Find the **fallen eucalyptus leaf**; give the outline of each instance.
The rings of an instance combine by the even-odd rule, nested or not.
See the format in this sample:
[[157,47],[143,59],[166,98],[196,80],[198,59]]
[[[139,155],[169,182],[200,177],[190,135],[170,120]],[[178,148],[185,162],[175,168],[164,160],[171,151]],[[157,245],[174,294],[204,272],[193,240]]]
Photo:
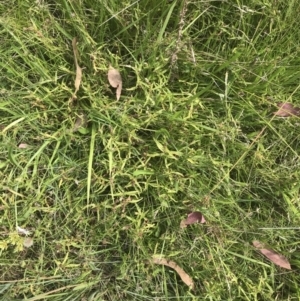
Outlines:
[[73,95],[73,99],[75,99],[77,98],[76,94],[78,91],[79,90],[82,78],[82,68],[79,66],[78,61],[78,57],[77,42],[77,37],[73,38],[72,43],[73,51],[74,55],[74,59],[76,68],[76,76],[74,84],[75,88],[74,94]]
[[116,97],[118,101],[119,99],[121,94],[122,88],[122,80],[120,72],[116,69],[109,65],[108,76],[108,80],[110,84],[113,88],[117,88],[116,91]]
[[168,260],[164,258],[155,258],[155,256],[152,260],[153,263],[162,265],[167,266],[175,270],[180,277],[182,281],[192,289],[194,289],[194,283],[191,277],[180,267],[173,261]]
[[191,224],[198,223],[206,223],[206,221],[204,217],[201,212],[196,211],[194,212],[189,213],[187,218],[186,219],[181,221],[180,226],[182,228],[184,228]]
[[285,102],[281,103],[278,103],[277,105],[279,109],[278,111],[274,113],[274,115],[280,117],[284,117],[299,116],[300,114],[300,108],[296,107],[291,103]]
[[261,242],[257,241],[253,241],[253,246],[259,250],[259,252],[260,252],[272,262],[276,265],[286,269],[291,270],[291,268],[290,264],[286,258],[282,255],[275,252],[274,250],[265,248],[265,247]]

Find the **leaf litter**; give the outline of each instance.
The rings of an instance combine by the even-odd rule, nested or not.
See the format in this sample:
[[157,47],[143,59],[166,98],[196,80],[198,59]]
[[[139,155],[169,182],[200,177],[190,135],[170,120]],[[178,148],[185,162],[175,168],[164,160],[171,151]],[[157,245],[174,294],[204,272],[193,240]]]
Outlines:
[[300,109],[299,107],[295,107],[292,103],[286,102],[279,102],[281,103],[277,103],[278,109],[279,107],[278,111],[275,112],[274,115],[280,117],[284,117],[299,116],[300,114]]
[[264,244],[258,241],[253,241],[253,246],[258,249],[259,253],[260,252],[272,262],[276,265],[283,268],[290,270],[291,270],[291,267],[289,261],[282,255],[278,253],[271,249],[265,248]]
[[173,261],[168,260],[164,258],[157,258],[156,257],[152,258],[152,260],[153,263],[163,265],[171,268],[175,270],[180,277],[183,282],[192,289],[194,289],[195,286],[192,278],[180,267]]
[[23,241],[23,246],[27,248],[31,247],[33,244],[33,239],[30,237],[25,237]]
[[75,36],[72,41],[73,52],[74,54],[74,58],[76,69],[76,76],[74,84],[75,88],[75,90],[73,95],[72,100],[77,99],[77,97],[76,95],[80,87],[81,82],[82,78],[82,68],[79,66],[78,61],[79,53],[78,55],[77,43],[77,39]]
[[197,211],[189,213],[187,218],[186,219],[181,221],[180,226],[182,228],[184,228],[191,224],[198,223],[202,223],[202,224],[206,223],[206,221],[204,217],[201,212]]
[[24,143],[20,143],[18,146],[18,148],[23,149],[27,148],[30,146],[28,144]]
[[108,80],[110,85],[114,88],[116,88],[116,97],[118,101],[121,95],[122,87],[122,78],[120,72],[116,69],[109,65],[108,76]]

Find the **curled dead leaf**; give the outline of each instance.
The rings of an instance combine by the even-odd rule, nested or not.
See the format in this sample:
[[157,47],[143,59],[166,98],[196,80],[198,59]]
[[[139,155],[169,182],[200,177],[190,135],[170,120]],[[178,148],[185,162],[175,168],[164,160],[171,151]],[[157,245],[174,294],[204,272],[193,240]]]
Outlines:
[[279,109],[278,111],[274,113],[274,115],[280,117],[284,117],[299,116],[300,114],[300,108],[296,107],[291,103],[285,102],[280,102],[282,103],[277,103],[277,105]]
[[253,246],[259,250],[259,252],[260,252],[272,262],[276,265],[286,269],[291,270],[291,268],[290,264],[286,258],[282,255],[274,251],[275,250],[265,248],[264,244],[258,241],[253,241]]
[[108,76],[108,80],[110,84],[113,88],[117,88],[116,91],[116,97],[118,101],[119,99],[121,94],[122,88],[122,80],[120,72],[116,69],[109,65]]
[[181,221],[180,226],[181,228],[185,228],[188,225],[196,223],[206,223],[206,221],[204,217],[201,212],[197,211],[189,213],[187,218],[186,219]]
[[157,258],[155,256],[152,260],[153,263],[162,265],[167,266],[175,270],[180,277],[182,281],[192,289],[194,289],[194,283],[192,278],[180,267],[173,261],[168,260],[164,258]]

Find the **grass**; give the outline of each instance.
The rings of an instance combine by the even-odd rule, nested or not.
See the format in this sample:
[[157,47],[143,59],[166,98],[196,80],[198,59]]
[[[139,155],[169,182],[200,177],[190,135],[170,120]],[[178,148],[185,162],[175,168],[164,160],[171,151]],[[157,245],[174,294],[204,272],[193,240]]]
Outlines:
[[[276,102],[288,101],[300,106],[300,32],[298,28],[299,3],[295,1],[250,0],[246,1],[179,1],[155,0],[123,1],[26,1],[0,1],[1,61],[0,115],[1,233],[0,249],[1,259],[0,293],[3,300],[226,300],[300,300],[299,251],[300,208],[299,193],[299,117],[275,118]],[[253,239],[261,241],[288,258],[293,271],[284,270],[265,260],[252,246]],[[190,290],[173,270],[150,262],[155,254],[174,261],[192,277],[195,283],[195,290]],[[79,64],[83,71],[82,83],[76,100],[70,101],[74,92],[75,68],[71,42],[75,36],[78,40]],[[108,87],[107,74],[109,64],[120,70],[123,80],[123,91],[120,101],[115,100],[115,90]],[[189,211],[202,211],[207,222],[181,229],[179,225]],[[23,247],[24,236],[16,231],[17,226],[30,231],[35,244],[28,248]],[[74,126],[79,116],[85,116],[88,122],[75,131]],[[27,144],[26,149],[18,146],[23,143]]]

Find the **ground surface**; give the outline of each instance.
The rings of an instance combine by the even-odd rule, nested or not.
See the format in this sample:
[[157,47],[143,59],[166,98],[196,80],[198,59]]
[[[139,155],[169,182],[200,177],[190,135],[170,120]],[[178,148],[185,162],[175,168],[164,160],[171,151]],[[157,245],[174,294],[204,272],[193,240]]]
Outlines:
[[[0,49],[0,127],[1,131],[0,150],[0,226],[1,300],[225,300],[283,300],[300,300],[299,251],[300,200],[299,195],[299,117],[279,118],[273,114],[277,109],[276,102],[300,103],[300,58],[299,1],[274,0],[190,1],[144,0],[136,1],[1,0],[0,5],[1,42]],[[253,240],[259,240],[288,259],[293,270],[283,269],[266,260],[252,245]],[[153,262],[153,256],[174,261],[192,277],[195,287],[190,289],[173,269]],[[108,84],[107,73],[110,64],[121,72],[123,88],[120,100],[116,100],[115,89]],[[77,97],[73,96],[76,72],[72,43],[73,37],[77,37],[78,63],[83,72]],[[201,211],[207,222],[180,228],[180,222],[192,211]]]

